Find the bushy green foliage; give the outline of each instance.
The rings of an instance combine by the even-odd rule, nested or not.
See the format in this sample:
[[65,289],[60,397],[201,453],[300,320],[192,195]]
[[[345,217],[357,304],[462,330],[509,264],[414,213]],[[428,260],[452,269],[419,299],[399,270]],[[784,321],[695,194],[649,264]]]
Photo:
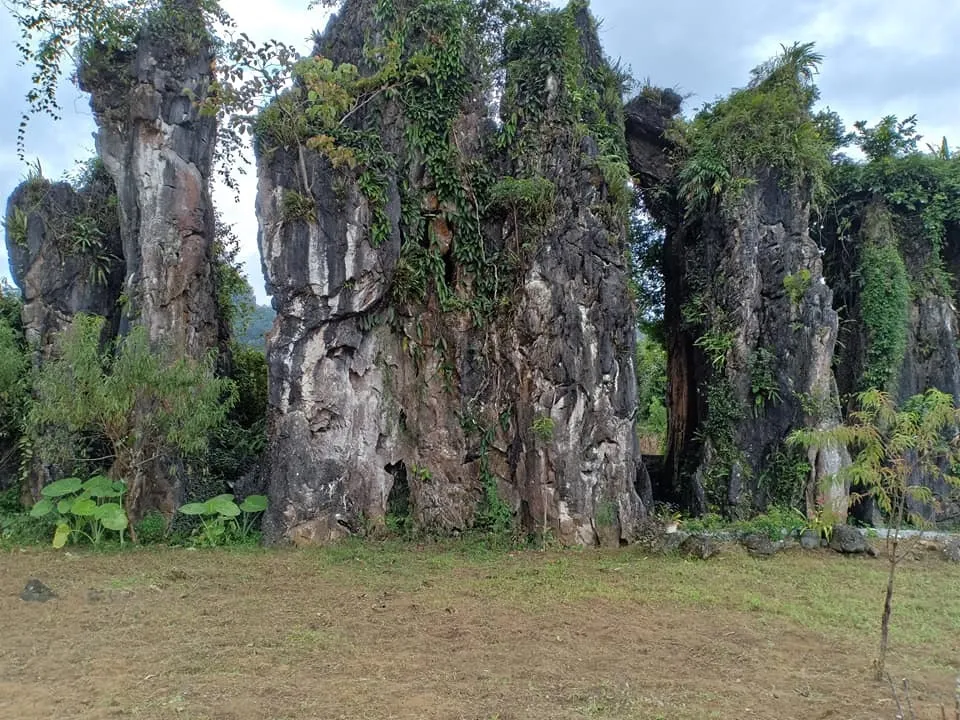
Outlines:
[[519,179],[508,176],[497,181],[490,190],[489,199],[490,205],[500,207],[534,219],[546,217],[551,211],[553,207],[555,192],[555,185],[550,181],[544,178],[535,178]]
[[948,228],[960,226],[960,158],[942,147],[928,153],[917,152],[912,117],[906,127],[894,117],[888,117],[873,129],[857,122],[860,135],[852,139],[871,158],[867,163],[841,162],[834,167],[830,180],[836,196],[832,214],[837,218],[825,228],[826,232],[843,237],[857,229],[864,220],[867,209],[881,200],[890,213],[895,233],[905,242],[928,255],[926,271],[929,277],[914,277],[913,282],[919,287],[925,285],[942,294],[950,292],[949,283],[943,282],[941,253]]
[[55,531],[55,526],[51,518],[47,517],[38,519],[30,516],[29,512],[21,503],[19,487],[13,487],[0,493],[0,545],[10,544],[17,546],[48,544]]
[[832,286],[839,297],[840,307],[859,308],[859,317],[848,319],[861,321],[868,339],[863,374],[858,380],[858,389],[873,387],[888,390],[897,379],[907,343],[907,320],[910,303],[916,298],[931,295],[953,297],[955,280],[944,268],[943,249],[948,233],[960,229],[960,161],[944,142],[927,153],[918,152],[914,117],[901,121],[890,115],[872,128],[859,121],[848,140],[861,148],[868,159],[865,163],[843,159],[834,165],[829,179],[835,198],[820,222],[812,223],[812,235],[832,253],[826,258]]
[[8,439],[17,432],[20,417],[29,393],[29,376],[30,362],[24,347],[22,335],[13,328],[5,318],[0,317],[0,439]]
[[764,501],[768,504],[788,508],[805,509],[804,494],[810,475],[811,467],[805,453],[795,447],[779,447],[765,459],[763,468],[758,477],[758,485],[764,496]]
[[[617,221],[624,222],[633,200],[626,154],[622,96],[630,82],[629,76],[618,67],[610,65],[604,58],[588,58],[577,22],[578,15],[588,8],[586,0],[572,0],[564,9],[538,11],[525,23],[519,23],[509,28],[505,36],[506,81],[502,102],[504,124],[501,130],[500,144],[533,173],[543,172],[543,120],[565,121],[573,125],[578,138],[589,136],[595,140],[598,152],[593,161],[603,177],[608,194],[608,202]],[[588,22],[596,23],[587,13]]]
[[719,199],[727,205],[737,200],[741,192],[754,181],[757,173],[766,169],[773,169],[785,180],[810,183],[816,195],[823,195],[835,139],[825,132],[823,118],[813,115],[812,107],[819,94],[813,81],[823,57],[813,50],[813,43],[784,47],[780,55],[755,69],[748,87],[737,91],[727,98],[706,106],[692,122],[678,124],[673,136],[678,144],[681,160],[679,175],[680,193],[689,216],[703,209],[711,199]]
[[[20,312],[22,305],[18,291],[0,280],[0,473],[13,474],[18,463],[18,441],[22,433],[24,416],[29,405],[32,370],[23,332]],[[0,476],[0,485],[5,484]]]
[[246,347],[233,343],[231,347],[231,364],[229,379],[234,385],[236,392],[236,401],[224,421],[212,429],[210,436],[207,470],[212,481],[222,487],[228,487],[240,477],[254,468],[261,457],[266,445],[267,381],[268,369],[263,349]]
[[768,403],[779,403],[781,399],[780,392],[780,385],[777,377],[776,368],[777,358],[773,351],[765,347],[759,347],[750,356],[750,390],[754,403],[754,416],[759,418]]
[[142,465],[167,449],[189,456],[196,456],[206,450],[209,431],[220,425],[235,401],[235,388],[231,380],[214,377],[212,357],[200,363],[184,358],[172,359],[163,348],[151,348],[144,328],[138,326],[105,351],[100,347],[104,318],[79,314],[57,340],[55,353],[39,370],[34,388],[34,401],[27,418],[27,435],[50,455],[75,464],[74,447],[50,447],[57,436],[48,430],[59,428],[74,436],[83,435],[101,438],[108,446],[112,463],[111,476],[130,480]]
[[536,437],[544,441],[550,441],[553,437],[555,426],[553,419],[548,416],[537,416],[534,420],[531,426],[532,431]]
[[158,512],[150,512],[135,524],[135,530],[137,542],[142,545],[155,545],[163,543],[166,540],[168,532],[168,522],[165,516]]
[[812,278],[812,274],[810,270],[806,268],[802,268],[796,273],[787,274],[783,280],[783,285],[793,306],[799,306],[803,298],[811,284]]
[[216,291],[216,298],[218,318],[233,339],[246,331],[256,306],[254,292],[243,270],[242,264],[238,259],[240,250],[239,239],[233,230],[233,226],[225,223],[219,211],[215,211],[214,225],[213,268]]
[[773,505],[765,512],[747,520],[730,521],[717,513],[709,513],[698,518],[686,519],[681,522],[683,530],[690,533],[729,533],[741,537],[755,534],[764,535],[773,540],[779,540],[785,537],[794,537],[800,534],[807,526],[806,518],[793,507]]
[[663,264],[664,232],[640,208],[639,194],[635,199],[635,208],[631,214],[628,229],[628,234],[631,286],[637,308],[638,323],[645,334],[662,338],[663,329],[664,297],[665,293]]
[[[474,526],[477,530],[497,536],[505,536],[512,535],[516,528],[513,508],[500,496],[499,485],[500,478],[493,472],[490,463],[490,448],[496,436],[496,424],[485,425],[478,417],[468,415],[461,418],[461,424],[465,432],[479,436],[479,475],[482,486],[482,496],[475,517]],[[497,420],[500,427],[505,430],[509,427],[510,414],[504,411]]]
[[15,206],[10,208],[7,216],[2,223],[6,235],[14,245],[24,248],[27,246],[28,238],[28,220],[29,216],[27,212],[21,208]]
[[638,430],[641,436],[656,437],[661,453],[665,448],[667,425],[666,393],[667,389],[667,354],[663,345],[647,335],[641,335],[637,344],[635,362],[635,370],[637,382],[637,422]]
[[299,220],[306,222],[316,222],[316,217],[315,202],[312,197],[288,189],[283,192],[282,207],[282,216],[284,221],[291,222]]
[[902,121],[892,114],[881,119],[875,127],[869,127],[865,121],[854,122],[855,132],[852,139],[855,143],[864,153],[870,162],[878,162],[882,160],[908,156],[916,153],[919,136],[916,130],[916,115],[911,116]]
[[729,353],[733,347],[734,335],[733,331],[724,331],[715,326],[709,329],[694,341],[694,345],[703,351],[714,370],[719,372],[725,369]]
[[198,44],[206,39],[210,26],[228,24],[229,19],[215,0],[203,0],[187,4],[169,0],[57,0],[52,2],[35,0],[11,0],[6,5],[20,29],[20,37],[17,47],[23,64],[33,66],[33,86],[27,93],[28,111],[23,115],[18,133],[18,153],[23,159],[26,127],[32,114],[48,115],[58,119],[61,111],[57,95],[58,85],[65,76],[69,77],[76,61],[96,72],[109,68],[112,58],[132,51],[141,30],[147,27],[166,38],[173,53],[182,55],[196,52]]
[[708,505],[722,509],[727,503],[726,487],[734,464],[739,463],[742,472],[749,473],[749,468],[744,462],[742,449],[737,446],[733,433],[738,424],[745,417],[745,409],[726,378],[721,377],[713,380],[706,388],[706,417],[696,431],[696,436],[701,443],[709,443],[712,450],[712,457],[704,475],[703,483]]

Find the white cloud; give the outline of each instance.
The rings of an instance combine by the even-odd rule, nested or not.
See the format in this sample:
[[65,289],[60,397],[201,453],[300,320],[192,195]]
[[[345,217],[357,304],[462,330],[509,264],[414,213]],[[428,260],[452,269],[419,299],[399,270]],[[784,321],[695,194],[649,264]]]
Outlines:
[[[749,70],[778,51],[780,44],[813,41],[826,57],[819,81],[823,102],[839,112],[849,124],[861,118],[872,122],[887,114],[918,114],[920,131],[933,143],[945,134],[954,145],[960,144],[960,90],[955,71],[960,65],[960,3],[953,0],[913,0],[906,6],[893,0],[792,0],[788,2],[741,0],[708,3],[701,0],[673,0],[655,7],[632,0],[593,0],[593,11],[602,18],[601,37],[609,55],[629,63],[637,77],[696,94],[691,107],[746,83]],[[91,152],[93,124],[86,97],[72,86],[63,88],[64,119],[56,124],[38,117],[31,123],[28,146],[30,156],[39,156],[47,176],[57,177]],[[257,42],[276,38],[306,52],[311,31],[324,29],[328,12],[307,9],[305,0],[223,0],[224,8],[233,15],[239,28]],[[265,300],[256,237],[254,168],[241,178],[240,203],[222,186],[214,185],[215,201],[225,220],[233,224],[241,243],[241,260],[261,302]],[[0,92],[9,102],[0,114],[0,196],[9,195],[26,169],[14,159],[16,130],[23,104],[19,102],[29,86],[29,68],[17,68],[0,76]],[[14,24],[0,22],[0,63],[12,69],[16,61]],[[0,243],[0,274],[5,274],[6,258]]]

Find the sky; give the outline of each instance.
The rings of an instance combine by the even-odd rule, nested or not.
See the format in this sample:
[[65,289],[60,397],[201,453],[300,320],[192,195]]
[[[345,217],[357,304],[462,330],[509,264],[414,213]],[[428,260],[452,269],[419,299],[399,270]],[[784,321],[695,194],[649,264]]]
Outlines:
[[[903,118],[916,113],[923,142],[938,144],[945,135],[952,146],[960,145],[960,29],[960,3],[955,0],[911,0],[908,6],[897,0],[712,0],[592,0],[593,13],[601,19],[600,36],[608,55],[628,65],[637,80],[674,88],[687,97],[688,113],[746,83],[751,69],[778,52],[781,44],[813,41],[824,59],[820,77],[821,105],[837,111],[850,127],[857,119],[873,123],[889,113]],[[59,93],[64,116],[57,122],[35,116],[27,131],[27,160],[39,161],[46,178],[57,179],[94,153],[94,126],[86,95],[66,82]],[[17,66],[17,28],[5,9],[0,7],[0,94],[6,100],[0,108],[0,197],[7,198],[28,170],[16,154],[16,133],[30,83],[30,68]],[[326,14],[320,10],[307,10],[308,0],[220,0],[242,30],[257,42],[274,38],[308,51],[310,31],[324,27]],[[239,203],[226,188],[214,187],[215,203],[240,238],[242,263],[260,302],[266,302],[256,239],[257,227],[254,213],[255,175],[251,167],[242,179]],[[9,277],[6,250],[0,242],[0,277]]]

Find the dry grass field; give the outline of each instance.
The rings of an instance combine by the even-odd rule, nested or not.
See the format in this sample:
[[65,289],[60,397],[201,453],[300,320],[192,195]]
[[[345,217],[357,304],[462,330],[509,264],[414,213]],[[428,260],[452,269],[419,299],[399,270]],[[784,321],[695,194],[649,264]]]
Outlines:
[[[705,562],[672,557],[648,557],[633,547],[618,551],[494,551],[475,544],[350,543],[322,550],[195,550],[163,548],[105,552],[7,548],[0,557],[0,719],[102,718],[254,720],[292,718],[574,719],[585,718],[744,719],[895,718],[890,689],[872,679],[886,566],[881,560],[792,551],[763,560],[734,549]],[[895,678],[910,677],[918,718],[939,718],[942,701],[952,714],[954,683],[960,669],[960,569],[930,555],[901,566],[888,665]],[[45,603],[23,602],[17,594],[32,576],[50,585],[60,597]]]

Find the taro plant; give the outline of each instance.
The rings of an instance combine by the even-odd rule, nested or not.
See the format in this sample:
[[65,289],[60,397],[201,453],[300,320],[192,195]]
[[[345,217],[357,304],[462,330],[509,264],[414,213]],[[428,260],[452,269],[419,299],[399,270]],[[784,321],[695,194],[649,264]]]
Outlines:
[[202,546],[213,547],[227,543],[233,536],[243,541],[251,537],[257,517],[267,508],[268,502],[264,495],[251,495],[238,505],[233,494],[221,494],[202,502],[189,503],[180,507],[179,512],[185,515],[198,517],[201,524],[195,534],[196,544]]
[[56,524],[53,542],[54,548],[61,548],[68,543],[84,538],[96,546],[104,540],[108,531],[117,532],[122,546],[124,539],[124,532],[128,526],[128,520],[122,505],[122,498],[126,490],[124,483],[102,475],[96,475],[84,481],[76,477],[63,478],[42,488],[41,498],[31,509],[30,515],[35,518],[52,516]]

